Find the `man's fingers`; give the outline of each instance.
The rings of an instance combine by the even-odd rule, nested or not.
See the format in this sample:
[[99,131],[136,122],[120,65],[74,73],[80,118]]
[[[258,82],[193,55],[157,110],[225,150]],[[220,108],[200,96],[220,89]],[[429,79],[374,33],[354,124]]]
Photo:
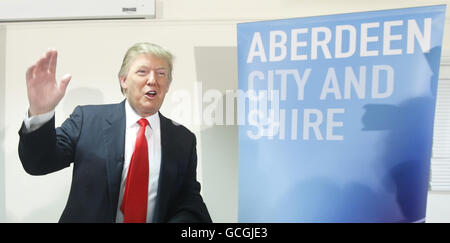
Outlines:
[[49,69],[50,74],[55,75],[56,71],[57,57],[57,51],[55,50],[51,50],[50,53],[50,57],[48,71]]
[[45,57],[43,57],[36,62],[34,72],[34,76],[36,76],[41,75],[47,72],[47,68],[46,70],[44,67],[46,60]]
[[29,81],[33,79],[34,75],[33,75],[35,67],[37,66],[35,64],[31,66],[27,69],[26,76],[26,80]]
[[65,94],[66,89],[72,77],[71,74],[67,74],[65,75],[64,75],[61,81],[59,86],[61,94]]
[[37,75],[41,74],[47,74],[49,70],[50,58],[51,54],[50,51],[44,54],[44,56],[39,59],[36,64],[35,73],[33,74]]
[[50,61],[51,53],[52,52],[48,51],[44,54],[44,58],[43,58],[44,60],[42,64],[42,67],[43,71],[48,72]]

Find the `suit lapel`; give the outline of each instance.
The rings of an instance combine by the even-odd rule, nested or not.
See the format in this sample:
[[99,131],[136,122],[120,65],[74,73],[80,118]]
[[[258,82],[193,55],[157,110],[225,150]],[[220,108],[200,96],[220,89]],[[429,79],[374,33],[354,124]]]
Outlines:
[[164,222],[167,215],[168,206],[170,197],[174,192],[174,187],[176,183],[177,167],[178,169],[177,162],[172,156],[175,152],[172,148],[177,141],[172,138],[171,131],[170,126],[172,125],[170,120],[166,118],[159,112],[160,119],[161,139],[161,167],[157,197],[157,200],[155,208],[155,214],[153,222]]
[[106,163],[108,181],[110,204],[112,207],[113,222],[115,222],[116,214],[118,205],[118,201],[120,189],[121,177],[124,161],[125,137],[125,128],[126,124],[125,111],[125,100],[112,109],[111,109],[105,120],[104,133],[104,142],[107,160],[107,165]]

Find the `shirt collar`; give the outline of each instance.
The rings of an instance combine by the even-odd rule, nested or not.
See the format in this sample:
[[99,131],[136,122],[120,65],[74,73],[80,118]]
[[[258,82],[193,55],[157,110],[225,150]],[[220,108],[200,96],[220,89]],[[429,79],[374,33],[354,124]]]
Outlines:
[[[131,106],[128,101],[128,99],[127,98],[125,103],[126,123],[126,128],[130,128],[131,126],[136,125],[139,119],[144,118],[140,116],[139,116]],[[148,121],[152,130],[156,130],[160,128],[160,123],[159,112],[156,112],[155,114],[145,117]]]

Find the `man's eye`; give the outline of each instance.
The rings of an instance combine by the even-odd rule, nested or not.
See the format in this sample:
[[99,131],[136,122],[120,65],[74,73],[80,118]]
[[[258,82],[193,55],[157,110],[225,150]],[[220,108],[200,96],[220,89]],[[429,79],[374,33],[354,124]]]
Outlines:
[[166,76],[166,73],[164,72],[158,72],[158,75],[164,77]]
[[147,72],[144,70],[138,70],[137,73],[141,74],[145,74]]

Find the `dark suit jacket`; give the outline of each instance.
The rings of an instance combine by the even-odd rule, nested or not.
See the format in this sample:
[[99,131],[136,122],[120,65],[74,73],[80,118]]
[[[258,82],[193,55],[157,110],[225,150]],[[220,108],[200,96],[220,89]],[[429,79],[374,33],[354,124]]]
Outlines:
[[[55,122],[54,117],[48,122],[37,130],[30,133],[24,133],[20,129],[19,155],[23,166],[26,172],[32,175],[42,175],[57,171],[69,166],[73,162],[73,174],[70,194],[65,208],[59,222],[115,222],[119,195],[122,170],[124,162],[125,132],[125,101],[118,104],[82,106],[77,106],[69,118],[59,127],[55,129]],[[181,125],[176,125],[170,120],[160,114],[162,156],[158,190],[155,209],[154,222],[212,222],[200,193],[200,185],[196,179],[196,172],[197,160],[195,135]]]

